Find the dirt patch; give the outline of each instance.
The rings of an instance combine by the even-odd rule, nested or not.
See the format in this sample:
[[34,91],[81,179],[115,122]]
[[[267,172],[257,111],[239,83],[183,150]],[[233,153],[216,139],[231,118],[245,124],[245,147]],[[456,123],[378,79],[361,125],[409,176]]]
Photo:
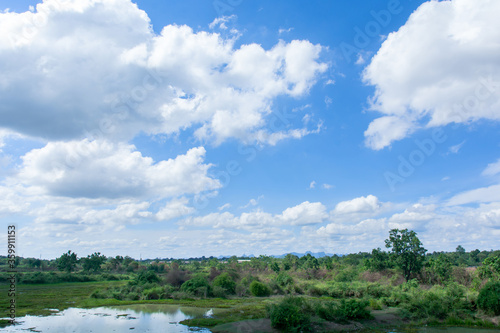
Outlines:
[[252,320],[247,320],[236,322],[218,325],[211,329],[213,333],[214,332],[240,333],[263,332],[280,332],[272,328],[270,319],[254,319]]
[[[388,309],[372,311],[373,319],[368,320],[361,322],[352,322],[345,324],[324,321],[318,322],[313,319],[313,331],[318,332],[346,332],[363,330],[375,327],[398,326],[405,323],[397,314],[398,310],[395,308],[386,308]],[[272,328],[271,325],[270,319],[254,319],[218,325],[211,329],[213,332],[242,333],[261,332],[265,333],[280,332],[280,331]]]

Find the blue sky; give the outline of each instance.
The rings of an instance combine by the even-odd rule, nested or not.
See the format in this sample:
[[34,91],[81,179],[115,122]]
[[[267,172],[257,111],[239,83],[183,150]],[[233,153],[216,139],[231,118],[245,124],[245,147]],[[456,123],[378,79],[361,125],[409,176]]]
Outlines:
[[499,4],[492,0],[343,2],[333,1],[252,1],[242,0],[192,1],[64,0],[28,1],[3,1],[0,16],[0,196],[0,222],[5,231],[10,224],[17,225],[19,255],[53,258],[71,249],[81,257],[97,251],[109,256],[176,257],[312,252],[347,253],[382,247],[391,228],[414,229],[429,251],[454,250],[459,243],[468,250],[497,248],[500,231],[500,28],[496,16]]

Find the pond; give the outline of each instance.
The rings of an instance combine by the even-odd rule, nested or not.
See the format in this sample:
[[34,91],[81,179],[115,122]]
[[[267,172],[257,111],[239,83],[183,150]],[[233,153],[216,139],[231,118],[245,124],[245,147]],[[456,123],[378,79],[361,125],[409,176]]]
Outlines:
[[54,315],[46,316],[28,316],[17,318],[18,324],[7,328],[9,332],[66,332],[85,333],[89,332],[96,333],[121,332],[147,332],[151,333],[160,332],[210,332],[210,330],[201,328],[191,328],[178,323],[182,320],[209,316],[213,313],[210,309],[182,307],[175,305],[160,305],[142,304],[137,305],[91,308],[93,309],[70,308],[60,312],[54,309]]

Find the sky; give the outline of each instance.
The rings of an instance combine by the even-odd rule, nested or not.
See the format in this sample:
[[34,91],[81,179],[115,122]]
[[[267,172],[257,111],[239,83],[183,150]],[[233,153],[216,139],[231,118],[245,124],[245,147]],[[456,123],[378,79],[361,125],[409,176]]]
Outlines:
[[422,1],[418,0],[299,1],[199,0],[173,1],[136,0],[4,0],[0,5],[0,226],[6,234],[8,225],[16,225],[17,254],[26,257],[55,258],[72,249],[80,258],[97,251],[107,256],[126,255],[136,258],[180,258],[228,255],[276,255],[292,252],[352,253],[382,247],[390,229],[414,229],[428,251],[453,251],[460,244],[468,251],[498,249],[500,236],[500,25],[500,2],[493,0]]

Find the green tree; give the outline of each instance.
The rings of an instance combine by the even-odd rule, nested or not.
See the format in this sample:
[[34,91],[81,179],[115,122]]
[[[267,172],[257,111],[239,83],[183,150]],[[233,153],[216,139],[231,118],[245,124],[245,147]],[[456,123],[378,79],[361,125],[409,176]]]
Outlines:
[[389,253],[383,251],[379,248],[372,250],[372,254],[371,258],[365,260],[365,265],[369,270],[374,271],[381,271],[388,268],[392,268],[393,266],[390,260],[390,258]]
[[422,268],[425,257],[426,250],[422,245],[415,232],[411,230],[405,229],[400,230],[398,229],[392,229],[389,233],[389,239],[385,240],[386,246],[388,248],[392,248],[391,251],[392,258],[396,266],[402,269],[406,281],[410,280],[412,274],[418,273]]
[[500,280],[500,253],[499,255],[491,256],[487,258],[483,261],[481,266],[478,269],[479,274],[481,278],[490,278]]
[[95,252],[93,254],[81,259],[82,263],[82,267],[84,271],[88,272],[92,272],[95,273],[101,271],[101,265],[106,262],[106,258],[105,256],[100,254],[100,252]]
[[441,252],[437,257],[431,258],[427,264],[428,270],[431,274],[431,282],[443,283],[450,278],[452,271],[452,264],[448,256]]
[[214,287],[217,286],[223,288],[226,292],[230,294],[234,294],[235,290],[236,284],[231,276],[226,272],[224,272],[215,278],[212,283]]
[[68,273],[74,270],[76,266],[78,260],[77,258],[77,254],[69,250],[68,252],[63,254],[61,257],[57,258],[57,266],[59,270],[68,272]]

